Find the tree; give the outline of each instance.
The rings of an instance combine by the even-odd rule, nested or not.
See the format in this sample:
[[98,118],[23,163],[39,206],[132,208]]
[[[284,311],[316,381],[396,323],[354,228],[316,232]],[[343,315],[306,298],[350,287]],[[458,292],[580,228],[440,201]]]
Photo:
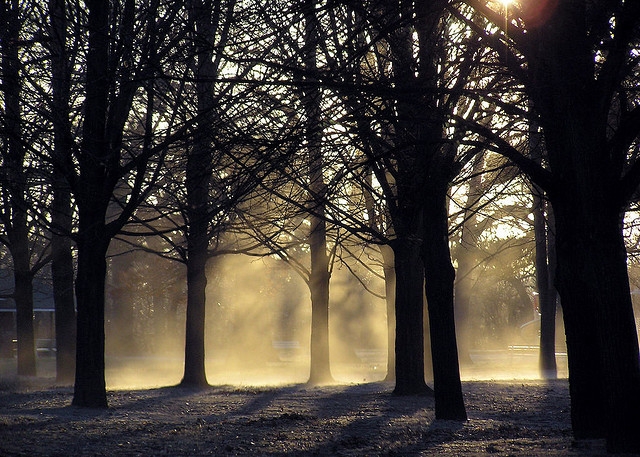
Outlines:
[[[256,74],[253,59],[270,50],[269,40],[259,40],[267,33],[247,28],[249,9],[240,8],[235,1],[224,2],[194,1],[187,5],[188,19],[182,28],[185,32],[181,43],[190,50],[184,62],[176,64],[188,76],[173,84],[179,87],[171,101],[165,101],[168,117],[175,117],[188,126],[162,171],[150,199],[137,209],[135,216],[136,227],[128,232],[130,244],[186,265],[187,275],[187,307],[184,375],[181,386],[202,387],[207,385],[205,366],[205,324],[207,268],[218,265],[210,259],[223,255],[244,253],[267,255],[255,242],[247,241],[245,223],[264,191],[260,190],[266,178],[282,165],[282,145],[288,142],[278,137],[287,121],[277,118],[281,113],[267,103],[273,100],[264,81],[270,74]],[[153,248],[148,237],[156,237]]]
[[418,136],[420,152],[423,156],[423,165],[426,169],[426,181],[422,183],[423,215],[425,222],[422,228],[422,259],[425,275],[425,288],[429,314],[436,408],[436,418],[451,420],[467,420],[461,387],[455,326],[454,303],[454,291],[455,271],[451,261],[449,242],[449,217],[448,194],[450,184],[461,168],[455,149],[444,142],[445,120],[438,107],[440,101],[438,95],[438,64],[441,58],[442,14],[445,3],[417,8],[416,21],[419,49],[420,74],[418,78],[423,88],[432,91],[432,95],[426,94],[422,108],[427,110],[420,132],[423,136]]
[[305,114],[305,137],[307,152],[309,189],[310,221],[309,237],[310,263],[309,285],[311,296],[312,317],[310,350],[311,360],[309,383],[320,384],[333,381],[330,369],[329,346],[329,258],[327,254],[327,242],[324,200],[328,191],[323,177],[325,169],[322,147],[322,120],[321,109],[322,95],[315,76],[318,70],[316,53],[319,42],[319,26],[315,10],[318,6],[314,0],[306,0],[303,7],[304,21],[304,43],[302,50],[303,67],[306,75],[302,89],[301,103]]
[[0,7],[0,23],[4,24],[1,39],[1,53],[3,114],[1,128],[1,157],[2,205],[0,212],[4,233],[0,240],[10,252],[13,264],[14,289],[13,296],[16,306],[16,320],[18,347],[18,375],[36,376],[36,358],[33,319],[33,278],[48,262],[47,242],[37,224],[34,214],[29,212],[31,192],[41,198],[47,191],[36,185],[35,174],[37,168],[30,165],[34,158],[34,153],[25,138],[30,138],[33,133],[25,118],[23,106],[33,103],[33,98],[28,101],[25,89],[25,65],[21,60],[34,44],[34,31],[23,26],[27,9],[17,1],[5,1]]
[[[73,383],[75,369],[76,318],[75,311],[74,284],[74,265],[71,241],[73,226],[71,191],[60,166],[53,165],[51,172],[53,198],[51,212],[51,270],[54,294],[56,347],[56,382],[64,384]],[[52,94],[50,108],[54,139],[52,158],[53,164],[71,159],[71,148],[73,147],[70,100],[71,96],[71,66],[70,57],[66,47],[68,22],[66,18],[66,0],[49,1],[49,40]]]
[[[502,61],[525,87],[543,132],[548,159],[543,166],[505,145],[502,152],[519,165],[528,176],[547,193],[555,215],[557,262],[556,285],[561,297],[567,340],[573,431],[577,438],[606,436],[608,450],[615,452],[640,452],[640,437],[637,433],[637,412],[640,408],[640,371],[637,337],[630,294],[622,222],[624,212],[640,181],[640,161],[627,162],[628,152],[638,144],[640,109],[634,89],[638,70],[636,54],[640,16],[640,4],[636,2],[584,2],[561,0],[555,2],[523,4],[521,9],[511,8],[507,22],[487,6],[469,2],[503,31],[499,39],[475,28],[502,57]],[[486,132],[488,137],[499,143],[493,132]]]
[[[552,234],[553,226],[547,218],[551,218],[552,214],[542,190],[534,186],[533,193],[533,203],[534,231],[536,247],[536,283],[538,291],[538,300],[540,315],[540,352],[539,356],[541,376],[546,379],[555,379],[557,375],[557,368],[555,352],[555,340],[557,301],[557,293],[553,284],[555,273],[555,259]],[[536,127],[532,125],[531,139],[532,157],[541,164],[542,158],[542,147],[540,135]]]
[[[163,160],[153,161],[181,131],[173,132],[174,124],[168,123],[161,136],[148,128],[160,129],[151,122],[154,115],[154,89],[149,85],[141,92],[142,82],[152,80],[168,53],[168,43],[172,45],[171,20],[175,18],[175,10],[160,11],[159,2],[151,2],[146,9],[137,10],[134,1],[127,0],[122,4],[94,1],[87,2],[85,77],[83,97],[84,116],[80,144],[72,160],[61,163],[63,173],[71,187],[78,211],[78,227],[75,235],[78,253],[76,286],[77,320],[76,372],[73,405],[89,407],[107,407],[104,371],[104,322],[106,255],[111,239],[124,227],[153,184]],[[135,141],[138,126],[144,132],[142,141]],[[133,106],[139,111],[139,118],[130,114]],[[167,13],[163,20],[158,22],[158,16]],[[125,132],[129,129],[130,135],[125,139]]]
[[18,374],[35,376],[36,372],[34,331],[33,326],[33,292],[28,233],[26,199],[26,175],[24,167],[25,149],[21,141],[22,125],[20,102],[20,70],[19,45],[21,28],[20,7],[17,1],[2,2],[1,21],[4,29],[2,37],[2,87],[4,103],[3,116],[3,135],[5,139],[2,150],[3,173],[4,177],[2,187],[8,191],[8,196],[4,199],[10,202],[3,210],[3,223],[7,238],[5,242],[8,246],[14,265],[14,299],[16,303],[16,319],[18,346]]
[[[410,394],[424,392],[424,340],[422,324],[425,292],[428,304],[435,381],[440,387],[440,395],[436,387],[436,417],[456,419],[466,419],[459,376],[453,309],[453,288],[454,272],[448,247],[449,221],[447,197],[450,184],[460,168],[464,155],[458,156],[456,146],[445,141],[443,135],[447,118],[446,110],[456,106],[455,96],[447,99],[441,91],[454,77],[438,71],[444,50],[442,38],[444,2],[426,7],[400,2],[393,4],[380,5],[366,16],[373,25],[375,34],[385,38],[374,44],[369,59],[360,68],[369,73],[375,61],[379,66],[373,72],[380,80],[370,83],[381,92],[373,92],[380,98],[372,103],[355,102],[351,104],[360,143],[384,195],[392,228],[386,241],[394,251],[396,282],[396,342],[396,394]],[[367,109],[375,112],[373,123],[363,118]],[[461,82],[469,67],[459,67]],[[353,81],[365,82],[361,76]]]
[[[185,368],[181,385],[201,387],[207,385],[205,370],[204,335],[206,295],[206,268],[209,240],[208,228],[210,219],[208,205],[210,182],[213,169],[213,146],[208,131],[215,126],[214,85],[213,81],[219,69],[214,66],[219,59],[213,60],[213,54],[216,29],[222,25],[228,29],[228,20],[223,22],[223,14],[218,6],[214,12],[212,2],[193,1],[189,3],[189,22],[192,27],[194,54],[194,77],[196,82],[197,116],[193,144],[188,152],[186,171],[187,206],[186,215],[188,221],[187,244],[187,302],[185,356]],[[228,10],[233,11],[233,6]]]
[[458,230],[459,236],[453,253],[457,266],[454,288],[454,307],[456,319],[457,341],[462,365],[471,363],[470,351],[471,347],[472,321],[471,317],[472,307],[472,292],[477,276],[476,270],[481,256],[478,246],[478,240],[481,233],[478,227],[478,212],[480,200],[485,190],[483,184],[484,154],[477,154],[473,160],[470,175],[466,181],[467,186],[466,199],[462,205],[462,221]]

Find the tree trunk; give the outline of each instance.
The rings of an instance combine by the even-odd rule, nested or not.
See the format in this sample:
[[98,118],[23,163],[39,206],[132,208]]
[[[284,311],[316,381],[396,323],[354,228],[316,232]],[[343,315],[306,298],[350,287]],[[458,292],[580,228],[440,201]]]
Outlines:
[[393,251],[388,245],[383,245],[379,247],[383,258],[383,267],[385,282],[386,309],[387,321],[387,372],[385,377],[385,381],[390,382],[395,382],[396,367],[395,358],[395,336],[396,328],[395,305],[395,299],[396,277],[394,263]]
[[107,77],[109,52],[109,3],[98,0],[88,1],[88,31],[89,35],[86,68],[86,98],[80,161],[80,173],[76,196],[78,208],[78,233],[77,237],[78,259],[76,288],[77,318],[76,370],[73,405],[87,407],[107,407],[106,389],[104,371],[104,319],[106,262],[105,258],[110,238],[107,234],[105,224],[106,210],[110,197],[106,165],[114,163],[105,131],[108,108],[109,82]]
[[198,387],[203,387],[208,385],[205,368],[205,333],[206,287],[207,283],[206,268],[209,241],[208,230],[209,224],[208,205],[209,185],[211,177],[211,162],[210,145],[207,141],[207,123],[198,126],[193,148],[189,153],[187,165],[187,177],[186,181],[188,206],[187,212],[189,224],[189,229],[187,235],[188,250],[187,255],[187,297],[184,376],[181,382],[181,386]]
[[[204,387],[208,385],[205,367],[205,321],[206,299],[205,291],[207,282],[206,273],[207,249],[202,247],[202,234],[198,234],[193,222],[190,226],[189,239],[189,250],[187,266],[187,298],[184,373],[180,385],[191,387]],[[208,244],[208,238],[205,231],[204,242]],[[200,238],[200,244],[198,247],[198,238]]]
[[539,360],[540,374],[543,379],[557,379],[557,367],[555,353],[556,304],[556,296],[555,289],[550,286],[550,274],[548,250],[547,223],[545,219],[545,201],[540,195],[541,189],[536,189],[533,194],[533,206],[534,228],[536,252],[535,256],[536,276],[536,282],[538,293],[538,301],[540,316],[540,341]]
[[[52,182],[53,190],[52,217],[52,237],[51,244],[52,250],[51,267],[55,312],[56,360],[56,383],[61,384],[69,384],[73,382],[75,363],[76,322],[74,292],[74,269],[70,238],[72,223],[71,193],[60,165],[54,168]],[[57,163],[61,164],[71,160],[71,128],[69,119],[70,77],[68,58],[66,50],[66,11],[65,0],[54,0],[49,2],[49,11],[51,34],[51,62],[52,84],[52,121],[54,132],[54,149],[53,154]]]
[[629,287],[624,239],[621,227],[621,217],[604,198],[592,198],[586,211],[580,211],[574,200],[562,193],[553,201],[556,220],[557,270],[557,283],[562,299],[567,341],[573,430],[576,438],[590,438],[606,436],[608,450],[615,452],[640,452],[640,436],[637,429],[640,406],[640,368],[638,358],[638,344]]
[[78,267],[76,285],[77,309],[77,334],[76,369],[74,393],[72,404],[76,406],[99,408],[104,408],[108,406],[106,393],[104,347],[105,343],[104,324],[104,312],[106,263],[105,259],[108,243],[104,241],[105,237],[99,228],[104,228],[104,214],[99,211],[91,214],[80,212],[80,222],[78,244]]
[[330,368],[329,337],[329,284],[328,257],[326,253],[326,237],[324,221],[312,216],[312,225],[309,239],[311,255],[311,268],[310,285],[312,314],[311,319],[310,368],[309,384],[319,384],[328,383],[333,381]]
[[330,369],[329,334],[329,259],[327,255],[325,211],[326,185],[324,181],[324,159],[322,149],[322,128],[321,93],[318,87],[316,78],[317,68],[317,48],[319,44],[319,26],[315,10],[316,0],[305,0],[303,5],[305,41],[303,48],[304,69],[307,74],[306,81],[309,85],[303,89],[302,103],[306,119],[305,134],[308,158],[309,197],[310,220],[311,224],[309,236],[311,267],[309,282],[312,312],[310,351],[311,362],[309,384],[321,384],[333,381]]
[[33,314],[33,292],[32,275],[28,268],[26,270],[15,265],[24,262],[16,262],[16,257],[14,254],[14,298],[16,305],[17,354],[17,374],[24,376],[36,376],[35,341]]
[[187,214],[189,226],[187,237],[188,248],[187,259],[187,299],[184,376],[181,382],[182,386],[203,387],[208,385],[205,367],[205,334],[206,288],[207,283],[206,270],[209,241],[209,192],[212,176],[213,151],[211,130],[215,128],[214,118],[215,112],[214,87],[213,82],[216,75],[216,70],[213,60],[213,32],[211,3],[196,0],[188,3],[195,60],[193,70],[196,80],[198,122],[195,130],[192,149],[188,152],[186,185],[187,189]]
[[30,250],[26,195],[27,179],[24,168],[25,152],[22,142],[21,90],[19,46],[20,32],[19,3],[14,0],[1,5],[0,18],[4,27],[1,38],[2,61],[3,123],[3,132],[6,136],[6,148],[3,148],[3,186],[8,195],[5,199],[8,203],[4,222],[9,245],[8,247],[13,261],[14,285],[14,298],[16,309],[17,348],[18,354],[17,371],[19,375],[36,376],[35,343],[34,339],[32,281],[33,277],[30,267]]
[[[551,177],[547,190],[556,220],[557,288],[561,296],[567,341],[573,431],[576,438],[606,437],[608,450],[620,452],[640,452],[640,438],[637,415],[640,410],[640,369],[637,337],[630,294],[622,224],[622,218],[629,190],[622,185],[621,178],[638,129],[615,133],[615,125],[610,122],[612,114],[634,125],[638,123],[618,104],[617,85],[603,84],[602,81],[623,81],[627,57],[618,52],[632,46],[634,21],[616,23],[616,35],[619,39],[615,52],[596,68],[594,30],[589,11],[584,2],[561,1],[539,28],[532,29],[527,39],[528,67],[532,84],[528,87],[544,133]],[[620,4],[629,10],[619,16],[637,17],[637,2]]]
[[473,160],[472,175],[468,182],[468,189],[465,206],[463,223],[460,229],[460,238],[455,254],[457,266],[457,272],[454,287],[454,304],[459,358],[462,365],[473,363],[470,354],[472,347],[473,334],[472,319],[472,294],[476,276],[474,272],[478,263],[478,249],[477,242],[480,230],[477,223],[476,207],[483,192],[482,185],[482,172],[484,165],[484,154],[478,154]]
[[448,216],[447,199],[448,183],[445,179],[441,181],[431,175],[430,185],[425,193],[424,215],[425,219],[422,249],[425,278],[425,288],[429,315],[433,365],[435,400],[435,419],[454,420],[467,420],[462,391],[459,366],[455,327],[454,300],[454,290],[455,272],[451,262],[448,232]]
[[391,245],[394,251],[396,278],[396,297],[395,301],[396,327],[395,346],[396,358],[396,382],[394,394],[401,395],[410,395],[431,393],[432,391],[426,384],[424,374],[424,330],[423,326],[424,304],[424,274],[422,260],[420,255],[421,243],[418,239],[404,238],[399,238],[392,241]]

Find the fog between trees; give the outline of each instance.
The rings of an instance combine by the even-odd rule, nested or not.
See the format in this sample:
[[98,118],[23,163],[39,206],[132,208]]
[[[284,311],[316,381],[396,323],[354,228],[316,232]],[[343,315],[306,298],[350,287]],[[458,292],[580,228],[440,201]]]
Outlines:
[[638,2],[516,2],[507,8],[496,2],[278,2],[185,2],[20,1],[2,3],[2,220],[4,257],[14,279],[19,375],[36,374],[32,291],[33,277],[51,275],[55,296],[59,382],[74,381],[74,405],[107,407],[105,369],[111,356],[158,355],[185,360],[181,385],[206,387],[209,373],[237,368],[235,361],[285,363],[309,357],[309,382],[332,382],[339,362],[380,367],[399,395],[426,392],[432,356],[437,418],[464,420],[459,366],[472,363],[475,350],[537,347],[538,311],[542,311],[544,375],[554,377],[554,342],[555,286],[561,296],[571,390],[573,432],[579,438],[605,437],[611,451],[640,451],[635,429],[640,402],[640,371],[632,295],[635,288],[636,204],[640,170],[638,151]]

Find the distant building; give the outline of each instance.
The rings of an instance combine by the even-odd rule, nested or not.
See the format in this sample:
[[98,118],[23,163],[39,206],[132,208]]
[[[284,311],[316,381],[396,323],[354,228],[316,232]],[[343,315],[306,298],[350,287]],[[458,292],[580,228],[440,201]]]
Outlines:
[[[49,282],[34,280],[34,330],[37,353],[49,353],[55,350],[55,313],[52,286]],[[6,358],[15,356],[17,334],[16,327],[16,308],[14,300],[10,296],[13,291],[13,277],[5,271],[0,274],[0,357]]]

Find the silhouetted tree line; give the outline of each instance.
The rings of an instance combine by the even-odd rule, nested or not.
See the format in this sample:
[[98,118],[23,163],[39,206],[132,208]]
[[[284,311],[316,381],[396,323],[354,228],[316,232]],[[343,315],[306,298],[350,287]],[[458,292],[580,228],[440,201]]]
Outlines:
[[[462,279],[473,275],[480,200],[524,175],[535,196],[536,262],[543,324],[541,369],[554,377],[555,289],[561,298],[567,343],[573,431],[577,438],[606,437],[609,451],[640,452],[637,429],[640,406],[640,367],[623,229],[624,216],[638,196],[640,104],[639,94],[640,2],[623,1],[517,1],[507,7],[495,1],[330,1],[274,2],[193,0],[180,2],[4,0],[1,7],[0,241],[10,254],[15,281],[19,374],[35,375],[32,286],[34,275],[50,264],[55,296],[58,381],[75,383],[73,405],[106,408],[105,361],[105,282],[109,249],[116,238],[131,249],[144,249],[185,265],[187,288],[184,386],[206,386],[204,340],[207,264],[212,257],[234,252],[285,259],[306,282],[312,295],[311,383],[330,381],[328,318],[331,262],[345,253],[366,264],[358,249],[378,250],[388,287],[389,375],[399,396],[431,392],[425,381],[424,312],[428,312],[437,418],[466,420],[457,356],[467,357],[468,343],[456,340],[456,325],[469,326],[470,290]],[[459,213],[450,208],[452,187],[465,186],[468,199]],[[459,247],[454,268],[449,245],[455,235]]]

